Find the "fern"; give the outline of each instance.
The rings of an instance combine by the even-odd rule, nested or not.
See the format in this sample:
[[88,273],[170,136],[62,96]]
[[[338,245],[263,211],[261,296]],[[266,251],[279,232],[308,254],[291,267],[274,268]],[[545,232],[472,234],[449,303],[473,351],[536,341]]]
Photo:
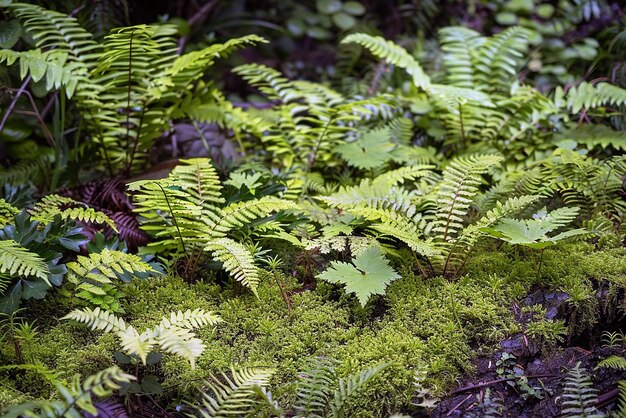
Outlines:
[[344,416],[343,409],[347,401],[363,389],[366,384],[379,375],[381,371],[391,364],[386,363],[371,367],[353,374],[344,379],[337,376],[334,365],[334,361],[324,358],[315,358],[307,370],[300,373],[301,378],[296,389],[298,398],[295,408],[299,417],[307,417],[316,418],[329,417],[338,418]]
[[603,360],[599,362],[596,368],[609,368],[619,370],[626,370],[626,358],[619,356],[612,355]]
[[437,219],[434,223],[433,231],[440,233],[436,238],[444,243],[453,240],[463,226],[463,216],[466,216],[473,198],[477,194],[481,179],[480,175],[486,172],[488,168],[500,162],[502,157],[495,155],[482,155],[457,159],[449,164],[444,171],[443,180],[438,189],[437,202],[439,208],[437,212]]
[[269,380],[272,375],[273,371],[268,369],[241,369],[239,370],[231,369],[231,377],[224,373],[219,377],[212,375],[210,380],[206,380],[203,386],[207,387],[201,390],[202,400],[202,406],[196,406],[199,415],[206,418],[213,418],[233,416],[241,416],[253,411],[255,406],[259,404],[258,395],[258,389],[268,385]]
[[134,376],[125,373],[115,365],[88,377],[81,384],[79,375],[75,375],[70,386],[66,386],[59,382],[55,384],[60,400],[27,402],[21,405],[11,407],[3,417],[10,418],[16,418],[24,416],[43,418],[72,418],[86,415],[97,416],[98,412],[93,397],[104,398],[111,396],[114,391],[120,389],[122,384],[128,384],[135,380]]
[[583,109],[591,109],[608,105],[620,106],[626,104],[626,90],[614,85],[604,82],[599,83],[595,85],[586,82],[582,82],[568,91],[566,97],[566,104],[569,110],[574,113],[578,113]]
[[46,223],[52,222],[58,214],[63,221],[74,220],[89,223],[106,224],[117,233],[117,227],[114,221],[105,214],[67,197],[56,195],[45,195],[30,211],[31,217],[39,222]]
[[0,273],[12,275],[32,276],[48,281],[49,270],[45,261],[38,255],[21,246],[16,242],[12,240],[0,240]]
[[210,241],[204,249],[211,252],[214,258],[222,262],[224,269],[228,272],[237,280],[249,288],[258,296],[256,291],[259,281],[258,270],[254,263],[254,258],[248,249],[241,244],[228,238],[221,238]]
[[112,310],[121,310],[113,309],[111,304],[102,297],[107,295],[107,290],[112,287],[113,280],[117,279],[128,283],[132,277],[140,277],[144,278],[158,273],[153,267],[138,256],[104,248],[100,253],[90,253],[88,257],[78,256],[76,261],[66,264],[69,270],[68,281],[76,285],[77,296],[86,300],[95,305]]
[[297,387],[297,402],[295,406],[298,416],[316,418],[324,417],[332,396],[333,388],[337,382],[337,378],[333,362],[325,358],[316,358],[311,361],[308,369],[300,374],[301,379]]
[[352,374],[345,379],[340,378],[338,382],[338,386],[334,393],[333,402],[332,400],[331,407],[332,417],[336,418],[343,417],[343,408],[348,400],[353,397],[364,388],[364,386],[378,375],[383,370],[389,366],[389,363],[385,363],[377,366],[367,368],[359,373]]
[[186,99],[193,94],[193,86],[217,59],[240,47],[264,41],[261,37],[252,35],[209,46],[201,50],[178,56],[174,35],[178,32],[173,25],[143,25],[114,29],[100,43],[73,18],[32,4],[14,3],[5,6],[15,17],[23,22],[36,42],[37,49],[23,52],[0,51],[0,60],[12,64],[20,62],[22,79],[29,73],[34,81],[46,77],[47,88],[62,88],[76,103],[94,142],[99,146],[101,155],[111,175],[115,168],[128,172],[143,167],[148,152],[158,137],[168,130],[172,115],[185,116]]
[[193,311],[172,313],[169,317],[164,317],[160,323],[152,329],[148,329],[140,334],[132,325],[127,325],[125,321],[106,311],[102,311],[98,307],[93,310],[86,308],[82,310],[74,310],[63,318],[77,321],[86,325],[95,330],[101,330],[107,333],[112,332],[116,334],[125,353],[132,356],[137,356],[145,366],[148,356],[157,345],[165,352],[181,356],[190,362],[192,370],[195,366],[195,359],[203,352],[205,347],[201,340],[195,337],[192,329],[216,324],[222,320],[211,312],[205,311],[199,308]]
[[412,78],[415,85],[426,90],[430,87],[431,82],[429,77],[425,74],[421,66],[414,57],[409,54],[404,48],[400,47],[394,43],[381,37],[369,35],[362,33],[348,35],[342,42],[343,44],[352,43],[356,43],[366,48],[376,56],[396,66],[405,70]]
[[562,412],[563,416],[572,417],[599,418],[605,416],[596,409],[595,404],[597,400],[597,392],[592,386],[591,378],[587,373],[585,369],[580,367],[579,361],[569,372],[566,378],[562,397],[563,401]]
[[180,253],[197,247],[213,253],[214,258],[222,262],[225,268],[234,278],[255,291],[259,280],[252,254],[244,245],[228,237],[233,232],[249,226],[254,221],[270,217],[272,213],[297,208],[293,202],[270,196],[239,202],[234,202],[224,207],[224,199],[221,195],[221,183],[209,159],[182,160],[167,178],[156,181],[143,181],[132,183],[128,189],[139,191],[135,197],[137,213],[142,216],[140,222],[143,229],[155,236],[156,240],[149,245],[159,252],[169,252]]
[[4,199],[0,199],[0,229],[8,224],[13,222],[14,216],[20,211]]

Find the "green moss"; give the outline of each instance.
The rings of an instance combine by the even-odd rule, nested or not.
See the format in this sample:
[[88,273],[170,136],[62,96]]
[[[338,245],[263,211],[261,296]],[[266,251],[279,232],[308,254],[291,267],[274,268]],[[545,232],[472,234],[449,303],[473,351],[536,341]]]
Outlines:
[[[207,346],[193,371],[185,359],[166,355],[159,365],[150,368],[150,372],[159,375],[165,390],[162,400],[175,404],[195,399],[197,386],[213,373],[229,370],[230,365],[271,367],[275,369],[271,390],[282,406],[288,407],[294,403],[298,372],[305,369],[312,356],[325,356],[337,359],[337,372],[344,377],[381,362],[391,362],[390,366],[347,406],[346,415],[356,417],[385,416],[394,412],[419,413],[410,403],[414,396],[413,378],[415,369],[426,366],[428,373],[423,386],[441,395],[463,374],[471,371],[471,361],[479,346],[484,353],[494,349],[499,341],[520,330],[510,310],[512,303],[521,301],[535,285],[572,294],[571,310],[576,323],[597,321],[599,307],[589,300],[574,304],[576,299],[592,294],[599,285],[622,287],[626,281],[626,249],[611,247],[599,252],[588,244],[568,244],[545,250],[542,270],[538,276],[536,253],[503,246],[498,252],[486,247],[472,255],[467,263],[464,276],[455,280],[434,279],[424,280],[414,274],[408,266],[396,267],[402,276],[388,287],[386,296],[374,298],[364,309],[338,286],[321,283],[315,291],[303,291],[294,277],[285,277],[285,285],[290,293],[290,307],[285,303],[277,286],[265,279],[258,288],[258,299],[251,292],[221,286],[212,279],[190,283],[171,275],[144,281],[137,281],[124,287],[126,296],[124,318],[140,330],[155,324],[172,311],[200,308],[218,313],[224,321],[216,327],[206,327],[196,332]],[[75,372],[86,376],[113,364],[113,353],[120,348],[114,336],[91,332],[81,326],[62,321],[42,330],[32,350],[36,360],[68,380]],[[558,329],[545,328],[552,323],[530,325],[541,337],[557,335]],[[36,308],[45,312],[48,298]]]

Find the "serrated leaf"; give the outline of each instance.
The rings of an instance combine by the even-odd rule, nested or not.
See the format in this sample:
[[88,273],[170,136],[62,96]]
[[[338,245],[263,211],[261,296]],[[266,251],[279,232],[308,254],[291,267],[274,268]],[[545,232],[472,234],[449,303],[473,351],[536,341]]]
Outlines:
[[345,144],[337,147],[337,152],[351,165],[363,169],[369,169],[379,167],[391,158],[391,152],[395,146],[390,140],[390,134],[388,129],[381,129],[379,130],[371,131],[364,134],[361,138],[354,142]]
[[346,292],[355,294],[364,307],[371,295],[376,294],[384,294],[387,286],[391,281],[398,279],[401,276],[391,268],[388,261],[383,255],[377,247],[370,247],[354,259],[352,264],[341,262],[331,262],[331,268],[320,274],[317,277],[323,280],[333,283],[345,284]]

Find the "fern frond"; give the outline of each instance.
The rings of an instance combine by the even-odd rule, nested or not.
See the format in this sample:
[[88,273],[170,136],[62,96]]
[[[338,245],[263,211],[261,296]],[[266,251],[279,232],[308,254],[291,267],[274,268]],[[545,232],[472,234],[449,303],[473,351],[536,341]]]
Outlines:
[[175,327],[168,327],[167,329],[154,330],[154,341],[166,352],[180,356],[189,361],[191,368],[195,369],[195,359],[204,351],[205,346],[200,339],[196,338],[194,333],[187,329]]
[[334,393],[334,398],[331,406],[332,416],[335,418],[343,417],[343,408],[348,400],[359,392],[366,384],[379,375],[381,371],[390,366],[390,363],[385,363],[377,366],[368,368],[357,374],[354,374],[345,379],[339,379],[338,386]]
[[476,84],[475,79],[476,75],[475,60],[471,53],[485,43],[486,39],[477,32],[473,30],[463,27],[452,26],[443,28],[439,30],[439,39],[441,47],[445,54],[443,59],[443,63],[446,70],[446,80],[448,84],[458,87],[470,88],[474,88]]
[[511,27],[503,31],[488,38],[475,52],[475,67],[477,71],[476,78],[478,82],[475,87],[479,89],[484,85],[489,92],[508,94],[513,81],[515,80],[525,53],[528,47],[529,30],[521,27]]
[[433,231],[438,233],[436,240],[445,243],[454,239],[463,227],[464,219],[467,215],[473,198],[477,193],[481,180],[480,176],[492,166],[499,163],[503,158],[497,155],[477,155],[456,159],[447,166],[443,173],[443,180],[439,187],[437,198],[438,209],[437,214],[437,219],[434,224]]
[[567,93],[567,106],[572,113],[577,113],[582,109],[591,109],[608,105],[620,106],[626,104],[626,90],[610,83],[602,82],[595,85],[586,82],[582,82],[576,86],[571,88]]
[[102,330],[105,332],[125,332],[127,328],[125,321],[108,312],[101,310],[98,306],[95,309],[85,308],[81,310],[77,309],[71,312],[62,318],[61,319],[75,320],[88,326],[93,330]]
[[38,254],[34,253],[23,247],[13,240],[0,240],[0,273],[7,274],[14,276],[34,276],[42,279],[48,282],[48,278],[49,272],[47,264]]
[[[216,59],[226,57],[236,49],[260,43],[267,43],[267,40],[257,35],[249,35],[238,38],[230,39],[224,43],[211,45],[203,49],[197,51],[193,51],[179,56],[165,69],[161,75],[155,77],[154,86],[153,88],[161,92],[171,92],[181,96],[192,82],[198,79],[203,75],[207,68],[214,64]],[[153,91],[155,97],[161,98],[158,93]]]
[[308,369],[299,373],[300,378],[296,389],[298,401],[295,405],[298,416],[316,418],[323,418],[328,407],[337,379],[336,373],[333,362],[328,359],[319,357],[312,360]]
[[88,300],[97,305],[97,297],[94,296],[107,294],[101,287],[111,283],[114,279],[118,279],[128,283],[134,277],[140,277],[144,278],[157,273],[151,265],[145,262],[138,256],[104,248],[100,253],[90,253],[89,256],[78,256],[76,261],[67,263],[67,267],[70,272],[68,276],[68,280],[77,285],[76,289],[81,292],[77,296]]
[[291,103],[298,99],[303,98],[303,94],[299,89],[295,87],[293,82],[284,77],[279,71],[260,64],[246,64],[234,68],[232,72],[240,76],[251,85],[257,88],[271,100],[279,100],[284,103]]
[[562,397],[563,401],[562,412],[563,416],[573,417],[598,418],[604,417],[596,408],[595,404],[597,400],[597,390],[592,387],[592,382],[588,373],[585,369],[580,367],[579,361],[569,372],[565,380],[565,384]]
[[111,396],[115,390],[121,389],[121,384],[128,384],[135,380],[134,376],[125,373],[116,365],[88,377],[81,384],[79,375],[75,375],[70,386],[66,386],[60,382],[55,382],[59,400],[48,400],[29,402],[9,408],[6,412],[5,418],[32,417],[70,417],[97,416],[99,412],[94,403],[93,394],[99,398],[105,398]]
[[198,308],[192,311],[190,310],[183,312],[179,311],[170,313],[170,317],[164,317],[157,327],[156,329],[165,330],[174,327],[186,329],[192,329],[202,327],[208,325],[215,325],[222,321],[222,320],[211,312],[205,311],[200,308]]
[[48,10],[37,5],[22,3],[11,3],[5,6],[15,17],[24,23],[24,28],[34,39],[38,48],[52,48],[67,53],[73,60],[88,63],[93,58],[93,54],[101,47],[93,39],[93,35],[82,28],[77,19],[52,10]]
[[221,215],[222,217],[209,231],[209,235],[213,237],[223,237],[228,231],[248,225],[256,219],[269,217],[272,213],[290,209],[296,209],[297,205],[293,202],[271,196],[264,196],[264,197],[247,201],[237,202],[231,204],[222,209]]
[[626,370],[626,358],[620,356],[612,355],[601,361],[597,364],[596,368],[609,368],[619,370]]
[[51,194],[53,195],[47,195],[40,199],[30,211],[32,219],[36,220],[43,223],[51,223],[58,214],[62,220],[75,220],[87,223],[107,224],[112,229],[117,232],[117,227],[114,221],[105,214],[88,207],[84,204],[67,197]]
[[259,387],[267,386],[273,371],[269,369],[252,368],[236,370],[231,368],[231,377],[224,373],[219,377],[212,375],[210,380],[205,381],[204,385],[206,388],[201,390],[202,398],[202,406],[196,407],[200,416],[207,418],[214,418],[234,416],[242,416],[252,411],[254,407],[258,404],[258,395],[256,391]]
[[364,47],[377,57],[405,70],[413,79],[415,85],[425,90],[429,88],[431,83],[430,78],[426,75],[418,61],[403,48],[390,41],[383,38],[362,33],[351,34],[342,40],[341,44],[356,43]]
[[223,263],[223,268],[236,280],[248,287],[257,295],[257,287],[259,282],[258,269],[254,264],[254,260],[253,256],[245,246],[229,238],[218,238],[220,239],[211,240],[204,249],[212,254],[215,259]]
[[19,210],[2,198],[0,198],[0,229],[4,228],[4,226],[14,221],[14,216],[19,213]]

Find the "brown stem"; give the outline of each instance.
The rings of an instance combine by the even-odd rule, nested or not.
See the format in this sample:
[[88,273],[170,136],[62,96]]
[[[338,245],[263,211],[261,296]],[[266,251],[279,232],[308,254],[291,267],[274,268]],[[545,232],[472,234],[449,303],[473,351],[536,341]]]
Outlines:
[[10,115],[15,107],[20,96],[24,93],[27,86],[31,79],[30,75],[26,77],[23,83],[17,92],[4,115],[2,120],[0,123],[0,131],[1,133]]
[[[478,384],[474,384],[459,388],[453,391],[451,394],[454,395],[472,390],[478,389],[509,381],[517,380],[520,377],[511,377],[509,378],[503,378],[490,381],[484,382]],[[541,378],[550,377],[556,377],[558,374],[542,374],[538,375],[525,376],[529,379]]]

